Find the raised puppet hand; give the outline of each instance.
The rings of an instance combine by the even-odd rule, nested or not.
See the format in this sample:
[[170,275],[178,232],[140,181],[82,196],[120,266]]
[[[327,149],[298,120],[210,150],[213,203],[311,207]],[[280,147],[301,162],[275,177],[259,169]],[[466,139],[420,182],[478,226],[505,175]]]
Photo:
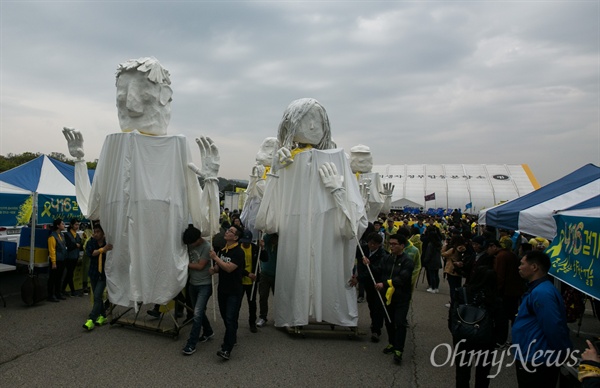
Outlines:
[[328,188],[332,193],[335,191],[343,188],[343,177],[338,174],[337,167],[332,163],[326,162],[319,168],[319,172],[321,179],[327,189]]
[[282,146],[274,155],[271,167],[271,172],[274,173],[281,169],[286,167],[292,163],[293,163],[293,158],[292,158],[290,150]]
[[77,130],[73,128],[64,127],[62,132],[68,143],[68,147],[70,155],[78,160],[82,160],[85,156],[83,146],[83,138],[81,133]]
[[392,196],[395,186],[391,183],[384,183],[383,186],[383,192],[381,192],[382,195],[387,196]]
[[220,158],[217,146],[214,143],[211,138],[203,136],[199,138],[195,138],[200,150],[202,163],[202,169],[198,168],[194,163],[189,163],[188,166],[192,171],[204,179],[217,178],[220,165]]

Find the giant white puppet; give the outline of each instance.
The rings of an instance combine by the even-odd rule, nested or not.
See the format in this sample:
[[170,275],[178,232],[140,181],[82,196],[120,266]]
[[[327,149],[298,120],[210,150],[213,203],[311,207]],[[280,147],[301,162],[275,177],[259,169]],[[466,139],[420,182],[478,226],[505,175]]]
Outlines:
[[264,195],[256,220],[256,227],[268,233],[279,233],[278,258],[274,307],[275,327],[292,327],[306,325],[312,320],[350,327],[356,326],[358,321],[356,293],[347,283],[351,276],[356,246],[356,236],[360,236],[366,227],[367,221],[357,181],[352,172],[348,161],[342,149],[332,149],[330,126],[326,111],[319,102],[309,97],[291,102],[285,111],[279,127],[278,138],[281,147],[273,160]]
[[240,215],[240,218],[246,229],[250,230],[256,240],[259,236],[258,231],[255,227],[257,214],[263,197],[266,183],[266,175],[270,170],[272,160],[278,147],[278,142],[276,137],[266,137],[261,145],[255,159],[256,163],[252,170],[248,186],[246,191],[247,197]]
[[383,211],[386,215],[390,210],[391,204],[391,198],[394,187],[391,183],[383,184],[380,177],[379,173],[372,172],[373,160],[370,147],[360,144],[351,148],[350,159],[350,164],[352,172],[356,174],[359,184],[361,194],[363,198],[368,219],[371,222],[377,220],[379,214]]
[[[68,142],[70,154],[76,158],[76,180],[77,198],[82,211],[89,219],[100,220],[106,234],[106,238],[114,247],[107,257],[106,268],[108,294],[111,302],[123,306],[137,306],[137,302],[164,304],[173,298],[185,285],[187,278],[188,254],[181,237],[190,220],[207,236],[218,232],[218,195],[217,176],[219,165],[218,149],[209,138],[196,139],[202,155],[202,170],[193,165],[186,138],[181,135],[166,135],[170,116],[171,90],[169,74],[154,57],[127,61],[119,66],[116,76],[118,116],[122,132],[108,135],[104,142],[91,188],[85,185],[87,173],[84,157],[83,138],[80,132],[71,128],[64,128],[63,132]],[[200,187],[196,173],[206,178],[204,190]]]

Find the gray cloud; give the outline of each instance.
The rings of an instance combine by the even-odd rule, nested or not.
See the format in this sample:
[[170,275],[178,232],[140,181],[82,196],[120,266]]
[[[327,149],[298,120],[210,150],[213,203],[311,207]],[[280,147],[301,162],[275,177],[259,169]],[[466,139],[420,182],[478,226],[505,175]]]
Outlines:
[[105,135],[119,130],[114,101],[114,73],[118,63],[130,58],[154,55],[171,71],[174,91],[170,133],[183,133],[191,139],[203,133],[214,138],[223,153],[221,175],[231,178],[246,178],[263,137],[275,135],[282,112],[290,101],[303,97],[315,97],[328,109],[336,144],[347,149],[359,143],[370,145],[377,164],[434,163],[528,163],[541,183],[548,183],[589,162],[600,164],[598,33],[597,2],[460,2],[456,3],[374,2],[99,2],[14,2],[2,4],[2,84],[1,153],[68,151],[59,131],[66,124],[83,130],[89,158],[97,157]]

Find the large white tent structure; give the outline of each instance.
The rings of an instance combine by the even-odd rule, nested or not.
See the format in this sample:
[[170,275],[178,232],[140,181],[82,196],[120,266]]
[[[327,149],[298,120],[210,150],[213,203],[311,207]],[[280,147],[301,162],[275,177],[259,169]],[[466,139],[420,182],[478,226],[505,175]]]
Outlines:
[[[480,210],[523,196],[539,188],[539,184],[528,166],[524,164],[520,165],[492,164],[487,165],[477,164],[414,164],[410,165],[374,165],[372,171],[380,174],[384,183],[391,182],[395,187],[392,197],[392,202],[400,203],[404,200],[417,204],[425,208],[466,209],[471,213],[476,213]],[[425,201],[425,196],[435,194],[435,199]]]

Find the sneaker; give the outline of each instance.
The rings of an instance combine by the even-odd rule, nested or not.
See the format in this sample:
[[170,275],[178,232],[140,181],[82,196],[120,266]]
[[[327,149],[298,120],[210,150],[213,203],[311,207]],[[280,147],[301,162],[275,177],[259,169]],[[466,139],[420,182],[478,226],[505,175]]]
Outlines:
[[84,288],[83,295],[88,296],[89,294],[89,289],[86,288],[85,290]]
[[182,353],[185,355],[191,355],[196,352],[196,348],[188,344],[183,348]]
[[47,301],[57,303],[60,301],[57,298],[53,297],[49,297],[48,296]]
[[450,308],[450,303],[448,303],[446,304],[445,305],[446,308]]
[[372,333],[371,338],[371,342],[376,343],[378,343],[380,340],[380,334],[378,333]]
[[225,360],[229,360],[230,358],[230,353],[231,352],[220,349],[217,353],[217,355]]
[[266,319],[260,318],[259,318],[256,323],[256,326],[259,327],[264,327],[266,325],[267,321]]
[[434,294],[438,294],[439,293],[439,289],[434,289],[433,292]]
[[433,293],[434,290],[430,287],[431,288],[429,288],[425,291],[432,293]]
[[383,350],[383,353],[386,354],[392,354],[394,351],[393,345],[392,344],[388,344]]
[[205,334],[199,337],[199,342],[206,342],[214,337],[214,333],[212,333],[208,335]]
[[97,318],[97,319],[95,323],[99,326],[101,326],[107,323],[108,321],[108,319],[101,315]]
[[361,303],[365,302],[365,298],[361,297],[360,296],[357,300],[357,303]]
[[394,361],[396,364],[400,364],[402,360],[402,352],[401,352],[397,350],[395,351],[394,352]]
[[257,333],[258,329],[257,331],[257,326],[255,325],[250,325],[250,331],[253,333]]
[[148,310],[147,313],[149,315],[156,318],[159,318],[161,315],[160,311],[152,309],[150,310]]
[[58,294],[57,296],[56,294],[56,299],[61,300],[66,300],[65,296],[62,294]]
[[89,319],[83,324],[83,328],[89,331],[93,330],[95,326],[94,322],[90,319]]

